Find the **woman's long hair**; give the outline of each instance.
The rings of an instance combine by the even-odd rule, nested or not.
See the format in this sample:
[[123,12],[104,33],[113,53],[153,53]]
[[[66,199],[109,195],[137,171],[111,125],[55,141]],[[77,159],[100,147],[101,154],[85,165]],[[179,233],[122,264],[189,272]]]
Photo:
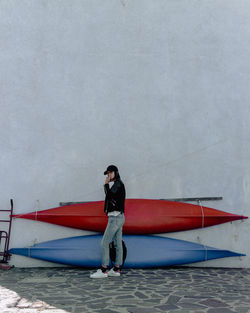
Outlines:
[[120,176],[118,171],[115,171],[115,179],[118,180],[119,179],[120,181]]

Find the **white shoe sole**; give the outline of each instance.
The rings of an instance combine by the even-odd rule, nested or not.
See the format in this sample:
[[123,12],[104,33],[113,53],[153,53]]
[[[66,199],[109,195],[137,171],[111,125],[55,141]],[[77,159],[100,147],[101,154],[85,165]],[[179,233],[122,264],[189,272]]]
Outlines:
[[106,275],[100,276],[90,275],[90,278],[96,279],[107,278],[108,276],[108,274],[104,274]]
[[108,274],[109,277],[120,277],[120,273],[119,275],[113,274]]

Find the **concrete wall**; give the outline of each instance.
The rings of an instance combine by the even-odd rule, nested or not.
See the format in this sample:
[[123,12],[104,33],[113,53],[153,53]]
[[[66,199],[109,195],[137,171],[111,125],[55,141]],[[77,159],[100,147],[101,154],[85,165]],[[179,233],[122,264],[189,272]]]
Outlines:
[[[250,3],[246,0],[178,0],[106,0],[1,0],[0,5],[0,135],[0,165],[1,188],[0,198],[1,208],[9,208],[9,198],[14,197],[16,213],[33,211],[39,199],[39,209],[45,209],[58,206],[59,201],[102,200],[104,196],[102,184],[104,180],[103,171],[108,164],[113,163],[119,166],[121,175],[126,185],[128,198],[164,198],[204,196],[223,196],[223,201],[206,203],[204,205],[234,213],[250,216],[250,108],[249,104],[250,46]],[[169,236],[245,253],[247,257],[216,260],[198,266],[250,267],[249,220],[235,222],[200,230],[169,234]],[[35,222],[14,220],[11,247],[25,246],[36,242],[86,233],[82,231]],[[18,266],[35,266],[49,264],[14,256],[11,262]]]

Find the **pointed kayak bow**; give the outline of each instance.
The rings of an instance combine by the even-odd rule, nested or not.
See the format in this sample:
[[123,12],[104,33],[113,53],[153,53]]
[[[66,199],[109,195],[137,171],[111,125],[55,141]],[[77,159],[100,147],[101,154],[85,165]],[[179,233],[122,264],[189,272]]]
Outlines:
[[[127,248],[127,257],[124,264],[124,268],[145,268],[180,265],[228,257],[243,256],[245,255],[227,250],[222,250],[186,241],[156,236],[148,236],[124,235],[123,238]],[[14,248],[10,250],[10,253],[47,261],[69,265],[88,267],[101,267],[101,251],[100,246],[102,235],[89,235],[85,236],[67,238],[40,243],[28,248]]]
[[[218,210],[198,205],[191,204],[172,201],[144,199],[126,199],[125,206],[125,223],[123,229],[124,234],[148,234],[174,232],[211,226],[219,224],[249,218],[244,216],[233,214]],[[40,221],[68,227],[100,232],[104,232],[107,224],[107,218],[104,213],[104,201],[94,201],[90,202],[68,205],[51,209],[22,214],[14,215],[15,218],[22,218]]]

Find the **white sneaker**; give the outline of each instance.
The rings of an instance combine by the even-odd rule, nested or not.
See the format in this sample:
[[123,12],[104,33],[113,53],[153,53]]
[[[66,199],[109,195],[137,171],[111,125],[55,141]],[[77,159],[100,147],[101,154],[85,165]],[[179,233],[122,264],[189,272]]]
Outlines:
[[105,273],[101,271],[103,270],[99,269],[96,271],[96,272],[90,275],[90,278],[104,278],[108,277],[108,273],[106,271]]
[[117,277],[121,276],[120,275],[120,270],[116,271],[115,272],[113,268],[109,271],[108,272],[108,276]]

